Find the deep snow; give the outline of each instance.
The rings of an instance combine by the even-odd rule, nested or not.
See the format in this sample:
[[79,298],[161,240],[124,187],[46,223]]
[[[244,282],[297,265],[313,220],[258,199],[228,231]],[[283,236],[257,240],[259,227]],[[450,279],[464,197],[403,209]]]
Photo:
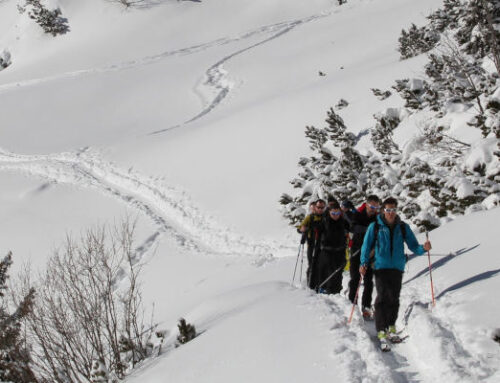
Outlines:
[[[344,97],[350,105],[340,112],[350,130],[356,133],[374,126],[373,113],[402,104],[396,96],[379,102],[369,88],[388,89],[398,77],[419,76],[424,56],[401,62],[395,46],[401,29],[420,22],[441,2],[401,0],[350,0],[343,6],[332,0],[293,1],[273,0],[148,1],[150,6],[126,10],[116,3],[100,0],[52,0],[69,20],[70,33],[54,38],[44,34],[30,19],[17,13],[15,0],[0,1],[0,51],[9,51],[12,64],[0,72],[0,209],[0,254],[13,249],[16,269],[27,259],[40,268],[53,248],[60,244],[67,232],[78,234],[91,225],[118,220],[128,214],[138,218],[137,244],[142,255],[144,296],[149,305],[154,301],[157,321],[170,332],[161,355],[134,372],[128,382],[218,382],[249,381],[297,382],[356,381],[500,381],[500,349],[490,336],[500,325],[495,293],[500,286],[500,262],[496,256],[499,209],[464,216],[432,232],[433,254],[457,256],[432,257],[437,306],[431,310],[427,258],[412,259],[406,276],[398,325],[407,329],[410,339],[387,356],[379,353],[373,340],[373,331],[356,316],[350,327],[345,324],[350,307],[344,296],[317,296],[298,285],[290,286],[299,240],[278,213],[277,200],[296,171],[296,161],[308,148],[303,132],[306,125],[322,126],[328,108]],[[178,317],[192,321],[203,334],[183,347],[172,349]],[[411,140],[411,126],[397,132],[398,143]]]

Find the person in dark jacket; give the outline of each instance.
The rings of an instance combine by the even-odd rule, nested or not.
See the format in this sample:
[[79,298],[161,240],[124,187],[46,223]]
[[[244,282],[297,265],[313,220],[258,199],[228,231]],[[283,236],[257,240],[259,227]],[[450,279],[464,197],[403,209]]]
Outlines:
[[[360,253],[366,231],[370,223],[374,222],[380,209],[380,199],[375,195],[369,195],[363,209],[354,213],[352,219],[350,231],[353,233],[352,238],[350,265],[349,300],[354,303],[356,293],[360,280],[360,275],[359,271],[360,263]],[[373,311],[371,307],[373,288],[373,270],[368,265],[364,278],[364,287],[362,295],[362,312],[365,319],[373,319]]]
[[356,210],[353,204],[350,200],[343,200],[341,204],[341,209],[343,213],[343,217],[351,226],[353,217],[356,212]]
[[399,299],[402,282],[402,277],[406,262],[404,247],[405,242],[411,251],[418,255],[422,255],[431,249],[431,243],[427,240],[423,246],[419,244],[414,234],[408,225],[401,221],[397,213],[397,200],[388,197],[383,203],[383,215],[378,216],[376,222],[370,224],[365,236],[361,252],[361,265],[359,270],[362,275],[366,275],[370,263],[373,263],[377,293],[375,304],[375,323],[382,350],[386,351],[390,349],[387,343],[387,339],[392,340],[397,338],[395,325],[399,308]]
[[313,263],[315,263],[315,259],[319,254],[319,227],[321,224],[326,205],[324,200],[318,199],[315,203],[313,213],[306,216],[299,227],[299,231],[304,234],[307,245],[307,251],[308,267],[306,271],[308,287],[314,289],[317,283],[317,277],[314,271]]
[[[327,215],[323,219],[320,228],[320,252],[318,260],[316,264],[317,283],[316,290],[323,293],[332,294],[340,293],[342,289],[342,274],[345,263],[346,235],[348,231],[348,224],[342,216],[342,212],[338,203],[333,203]],[[335,273],[329,280],[328,278],[334,273]]]

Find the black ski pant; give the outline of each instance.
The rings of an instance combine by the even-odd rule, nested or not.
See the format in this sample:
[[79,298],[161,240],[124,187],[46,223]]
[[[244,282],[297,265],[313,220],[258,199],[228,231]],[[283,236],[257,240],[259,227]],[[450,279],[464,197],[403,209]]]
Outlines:
[[316,266],[317,283],[316,290],[319,290],[320,286],[324,282],[335,272],[336,272],[321,288],[328,294],[336,294],[341,292],[342,288],[342,276],[346,261],[345,258],[345,250],[326,250],[322,249],[320,253]]
[[[357,289],[359,284],[360,278],[359,267],[360,269],[360,248],[356,249],[352,248],[350,252],[354,255],[350,259],[350,271],[349,294],[349,299],[352,303],[356,303],[354,301]],[[373,286],[373,269],[369,265],[363,280],[364,287],[362,295],[362,307],[371,307],[372,300]]]
[[375,323],[377,332],[386,330],[390,326],[395,325],[397,319],[399,307],[399,300],[402,283],[403,272],[396,269],[382,269],[378,270],[375,270],[375,278],[377,294],[375,302]]
[[308,287],[312,289],[316,289],[318,277],[316,270],[317,268],[315,264],[317,263],[317,259],[319,255],[319,249],[315,248],[315,241],[308,241],[307,253],[308,265],[306,276],[307,274]]

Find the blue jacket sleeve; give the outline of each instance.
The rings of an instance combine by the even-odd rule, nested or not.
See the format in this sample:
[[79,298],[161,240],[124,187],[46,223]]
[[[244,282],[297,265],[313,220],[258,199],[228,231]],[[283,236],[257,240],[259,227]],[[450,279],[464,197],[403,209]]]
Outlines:
[[404,223],[406,227],[406,234],[405,241],[408,246],[409,249],[414,253],[418,255],[422,255],[426,253],[422,245],[419,244],[413,232],[409,226],[408,224]]
[[374,222],[369,225],[369,226],[365,234],[362,247],[361,249],[361,253],[360,264],[363,265],[368,265],[370,261],[370,253],[372,248],[375,241],[374,234],[375,229],[375,224]]

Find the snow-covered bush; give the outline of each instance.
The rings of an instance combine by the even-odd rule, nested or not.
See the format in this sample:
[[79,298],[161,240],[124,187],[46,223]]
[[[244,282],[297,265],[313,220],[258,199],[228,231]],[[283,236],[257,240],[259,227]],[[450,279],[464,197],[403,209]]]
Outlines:
[[186,322],[185,318],[180,318],[179,321],[178,326],[179,334],[177,338],[177,345],[185,344],[193,339],[197,336],[195,326],[191,324]]
[[41,2],[41,0],[26,0],[23,6],[19,5],[18,9],[21,14],[27,11],[28,16],[36,22],[45,32],[55,36],[69,32],[68,20],[62,16],[61,8],[57,8],[52,10],[47,9]]
[[398,50],[400,53],[402,59],[407,59],[429,51],[434,48],[439,40],[439,35],[425,26],[420,28],[413,24],[407,31],[403,29],[399,40]]
[[336,111],[337,110],[339,110],[343,109],[349,105],[348,101],[344,99],[340,99],[335,106]]
[[5,50],[4,50],[0,52],[0,71],[6,68],[10,65],[11,65],[11,55],[9,51]]
[[371,88],[372,93],[380,100],[384,100],[390,97],[392,94],[389,90],[383,91],[377,88]]

